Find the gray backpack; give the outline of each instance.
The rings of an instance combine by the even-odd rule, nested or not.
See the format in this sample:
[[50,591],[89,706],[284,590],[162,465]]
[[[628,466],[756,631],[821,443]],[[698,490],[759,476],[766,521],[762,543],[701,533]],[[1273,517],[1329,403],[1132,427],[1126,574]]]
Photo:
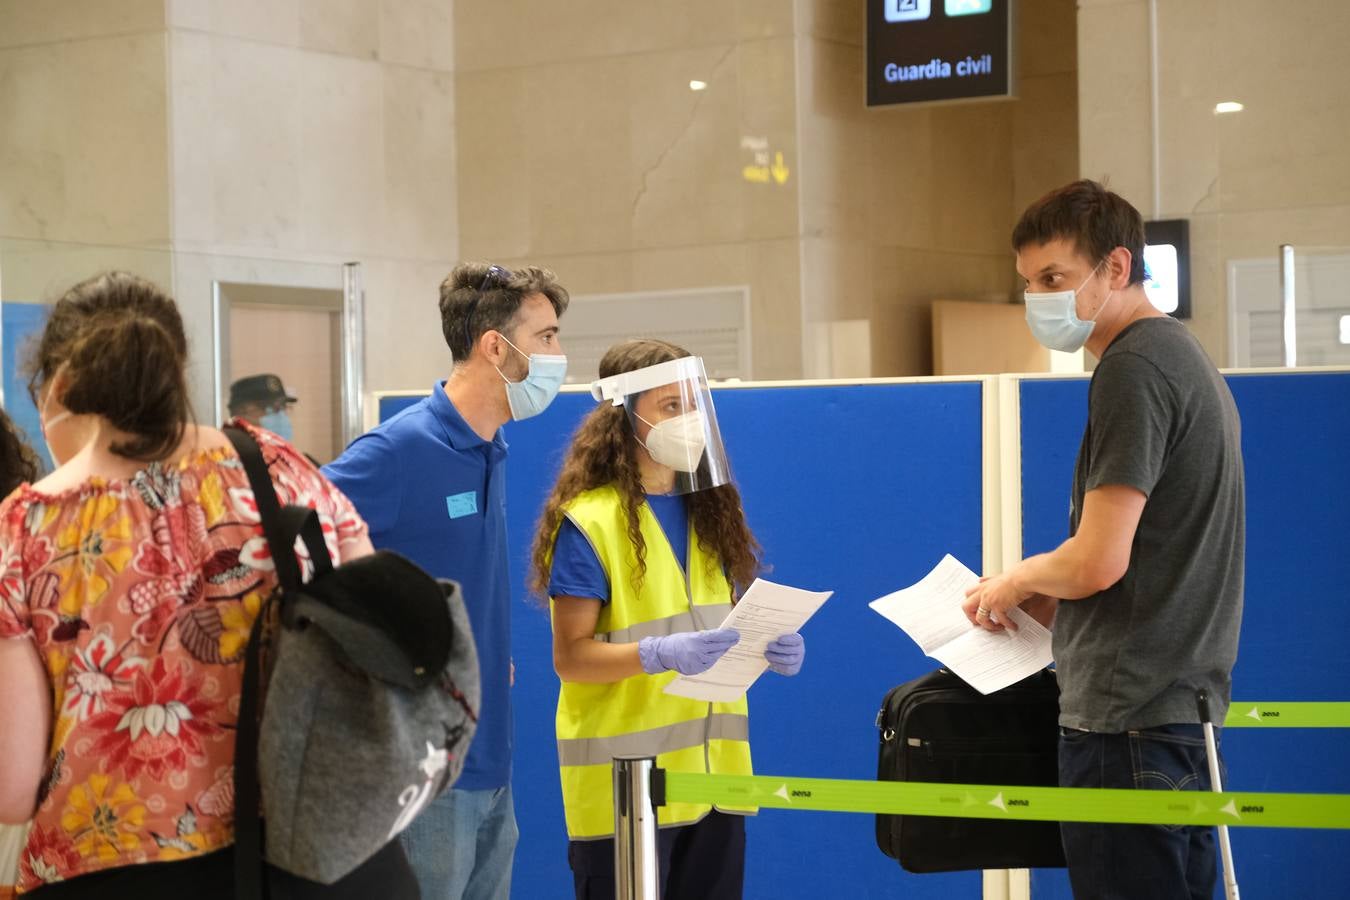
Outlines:
[[[258,445],[245,431],[226,428],[248,474],[278,577],[278,587],[258,615],[247,648],[235,757],[236,897],[249,898],[283,894],[323,895],[322,884],[341,894],[340,882],[377,853],[459,777],[476,724],[481,692],[477,656],[458,584],[435,579],[403,557],[384,551],[333,567],[315,510],[296,506],[280,507]],[[314,573],[304,584],[294,547],[303,539]],[[296,878],[313,883],[305,891],[295,891]],[[265,638],[263,622],[276,620]],[[266,692],[259,711],[260,682]]]

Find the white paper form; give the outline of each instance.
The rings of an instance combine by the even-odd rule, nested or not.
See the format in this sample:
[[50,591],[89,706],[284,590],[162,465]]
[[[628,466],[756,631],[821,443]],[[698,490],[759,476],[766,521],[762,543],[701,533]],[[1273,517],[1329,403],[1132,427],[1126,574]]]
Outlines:
[[897,625],[916,642],[924,653],[938,660],[982,694],[989,694],[1030,676],[1052,662],[1051,633],[1020,608],[1009,609],[1008,616],[1018,626],[1016,631],[991,632],[971,625],[961,608],[965,600],[965,591],[979,582],[978,576],[950,555],[946,555],[933,570],[916,584],[873,601],[870,607]]
[[730,702],[741,698],[768,666],[764,654],[768,643],[782,635],[798,631],[834,592],[813,592],[756,579],[718,628],[737,629],[741,638],[713,666],[699,675],[677,677],[664,688],[665,692],[673,695],[714,702]]

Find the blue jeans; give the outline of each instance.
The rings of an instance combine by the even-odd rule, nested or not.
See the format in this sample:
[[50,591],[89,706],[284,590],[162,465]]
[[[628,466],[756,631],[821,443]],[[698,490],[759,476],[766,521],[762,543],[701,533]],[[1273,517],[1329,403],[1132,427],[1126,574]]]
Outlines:
[[507,786],[489,790],[449,790],[434,801],[400,836],[417,879],[423,900],[509,900],[513,857],[518,837],[511,788]]
[[[1075,900],[1173,900],[1211,900],[1216,884],[1216,843],[1213,827],[1134,825],[1062,822],[1061,834]],[[1063,787],[1209,791],[1210,780],[1202,727],[1194,724],[1174,724],[1109,735],[1061,728],[1059,744],[1059,782]]]

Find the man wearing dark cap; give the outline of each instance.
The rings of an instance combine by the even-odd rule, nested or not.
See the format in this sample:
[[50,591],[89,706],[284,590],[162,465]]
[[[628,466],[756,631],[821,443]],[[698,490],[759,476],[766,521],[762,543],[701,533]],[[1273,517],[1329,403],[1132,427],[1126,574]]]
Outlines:
[[289,406],[297,402],[297,398],[290,395],[279,377],[275,374],[265,373],[240,378],[231,384],[228,405],[230,415],[242,418],[253,424],[266,429],[289,441],[294,441],[292,424],[288,412]]

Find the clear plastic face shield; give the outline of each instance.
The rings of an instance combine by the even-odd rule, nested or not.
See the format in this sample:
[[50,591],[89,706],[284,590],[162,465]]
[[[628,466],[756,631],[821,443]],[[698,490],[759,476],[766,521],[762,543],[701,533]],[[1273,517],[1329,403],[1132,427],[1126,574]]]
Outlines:
[[697,357],[686,357],[602,379],[592,383],[592,394],[598,400],[624,406],[630,424],[639,442],[638,452],[647,454],[651,460],[674,473],[671,494],[684,494],[719,486],[730,482],[730,472],[702,359]]

